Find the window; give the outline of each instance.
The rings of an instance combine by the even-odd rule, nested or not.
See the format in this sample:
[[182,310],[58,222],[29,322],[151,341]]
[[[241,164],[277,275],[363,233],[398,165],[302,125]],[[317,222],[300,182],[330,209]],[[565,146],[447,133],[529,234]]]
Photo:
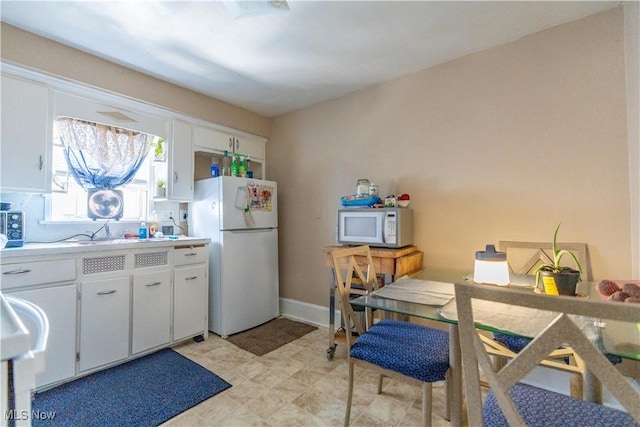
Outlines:
[[[47,220],[56,221],[70,221],[89,220],[88,212],[88,191],[78,184],[70,172],[65,156],[65,150],[61,136],[62,131],[60,126],[62,117],[54,122],[52,174],[52,192],[49,199],[47,214]],[[122,191],[123,209],[121,220],[137,220],[148,217],[152,197],[151,186],[153,182],[153,152],[161,138],[150,134],[151,140],[151,147],[149,151],[152,155],[147,155],[140,167],[131,181],[127,184],[117,189]],[[116,131],[128,131],[117,127]]]

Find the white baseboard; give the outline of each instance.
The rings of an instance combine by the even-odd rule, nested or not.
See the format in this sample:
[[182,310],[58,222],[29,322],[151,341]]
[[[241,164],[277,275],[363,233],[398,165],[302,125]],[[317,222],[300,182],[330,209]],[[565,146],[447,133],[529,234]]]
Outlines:
[[[280,298],[280,313],[284,316],[296,320],[322,327],[329,327],[329,308],[286,298]],[[341,314],[340,310],[336,310],[334,324],[340,324]]]

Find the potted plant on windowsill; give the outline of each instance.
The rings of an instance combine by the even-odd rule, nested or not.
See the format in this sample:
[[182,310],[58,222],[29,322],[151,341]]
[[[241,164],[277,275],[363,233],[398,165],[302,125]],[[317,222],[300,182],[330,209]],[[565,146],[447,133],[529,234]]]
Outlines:
[[[568,250],[558,249],[557,244],[557,236],[560,225],[559,223],[554,234],[552,246],[553,258],[551,263],[543,263],[535,269],[536,279],[535,291],[539,293],[544,293],[550,295],[567,295],[576,296],[577,284],[581,281],[582,267],[576,255]],[[566,255],[570,256],[575,263],[577,270],[571,267],[560,265],[561,259]],[[542,278],[543,289],[540,288],[540,282]]]
[[164,146],[165,140],[162,138],[158,138],[156,142],[152,143],[152,145],[154,148],[154,159],[155,161],[164,162],[166,159],[164,148]]
[[156,182],[156,188],[155,197],[158,198],[165,198],[166,196],[166,184],[164,179],[158,179]]

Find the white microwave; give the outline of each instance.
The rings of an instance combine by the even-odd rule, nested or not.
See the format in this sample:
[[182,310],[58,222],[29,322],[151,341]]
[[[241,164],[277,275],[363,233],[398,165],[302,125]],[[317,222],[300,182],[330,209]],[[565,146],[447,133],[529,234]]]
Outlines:
[[413,211],[408,208],[398,208],[362,208],[340,209],[338,213],[338,243],[350,245],[367,245],[375,247],[382,247],[397,248],[413,244]]

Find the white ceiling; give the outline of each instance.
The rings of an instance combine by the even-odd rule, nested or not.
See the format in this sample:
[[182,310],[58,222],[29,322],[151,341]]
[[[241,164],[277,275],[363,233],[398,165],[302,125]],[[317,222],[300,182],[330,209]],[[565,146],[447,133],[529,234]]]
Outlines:
[[1,0],[1,21],[172,83],[203,93],[268,117],[272,117],[491,47],[517,39],[529,34],[618,6],[621,2],[567,1],[498,2],[486,1],[459,2],[455,1],[289,1],[289,11],[233,19],[223,1],[19,1]]

